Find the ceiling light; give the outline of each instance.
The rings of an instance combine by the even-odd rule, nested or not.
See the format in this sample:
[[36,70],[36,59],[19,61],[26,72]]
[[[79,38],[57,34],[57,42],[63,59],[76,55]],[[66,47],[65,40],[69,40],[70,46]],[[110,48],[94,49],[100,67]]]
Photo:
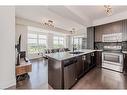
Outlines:
[[109,5],[104,5],[105,11],[108,16],[112,15],[112,7]]
[[48,20],[46,21],[42,21],[42,24],[45,26],[54,27],[54,22],[52,20]]
[[75,28],[72,28],[71,32],[70,30],[71,34],[73,34],[75,33]]

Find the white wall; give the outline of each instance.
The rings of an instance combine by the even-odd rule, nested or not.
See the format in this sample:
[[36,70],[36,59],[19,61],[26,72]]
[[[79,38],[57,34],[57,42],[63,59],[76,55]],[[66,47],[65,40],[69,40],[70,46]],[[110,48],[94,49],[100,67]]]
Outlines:
[[0,48],[0,89],[2,89],[7,88],[16,84],[15,73],[15,8],[13,7],[0,7],[0,45],[1,43]]
[[71,49],[70,46],[70,36],[66,36],[66,48],[67,46],[70,50]]

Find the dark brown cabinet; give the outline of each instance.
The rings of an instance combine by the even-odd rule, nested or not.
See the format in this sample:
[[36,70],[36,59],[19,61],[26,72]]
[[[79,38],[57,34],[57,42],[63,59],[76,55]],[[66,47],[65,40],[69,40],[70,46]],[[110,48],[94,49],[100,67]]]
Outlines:
[[95,26],[95,42],[102,42],[102,36],[105,34],[120,33],[122,33],[123,29],[123,22],[121,21],[116,21],[118,22],[114,22],[102,25],[98,26]]
[[67,89],[72,87],[76,82],[78,80],[83,76],[84,76],[85,73],[89,71],[89,70],[95,66],[95,62],[94,58],[95,60],[94,51],[93,53],[89,53],[84,55],[79,56],[69,59],[63,61],[64,65],[64,89]]
[[96,64],[95,63],[95,53],[93,52],[94,53],[90,53],[90,61],[91,61],[89,65],[89,68],[93,68]]
[[79,56],[75,59],[77,59],[76,65],[77,77],[78,79],[81,78],[84,74],[85,73],[87,72],[96,65],[95,62],[95,58],[94,51],[93,53],[89,53],[85,55]]
[[127,20],[123,20],[122,22],[122,26],[123,38],[122,36],[123,40],[122,38],[123,41],[127,41]]
[[88,27],[87,30],[87,49],[94,49],[94,27]]
[[78,79],[83,76],[84,72],[84,62],[82,58],[84,56],[78,56],[77,58],[76,67],[77,73],[77,77]]
[[95,62],[95,54],[94,53],[90,53],[83,56],[83,58],[84,62],[83,60],[84,64],[84,73],[88,72],[88,71],[96,65]]
[[95,28],[94,32],[95,30],[95,42],[102,42],[102,35],[105,34],[118,33],[122,33],[123,35],[122,39],[123,41],[127,41],[127,20],[121,20],[123,21],[118,21],[106,24],[97,26],[95,26],[94,30]]
[[95,58],[93,51],[92,53],[88,53],[83,55],[79,55],[74,57],[62,60],[57,60],[53,58],[49,57],[48,58],[48,81],[49,85],[55,89],[69,89],[87,72],[94,66],[95,66],[94,58]]
[[52,88],[53,86],[53,89],[63,89],[64,88],[63,84],[63,80],[62,75],[63,74],[62,69],[63,65],[61,61],[56,60],[53,58],[48,58],[48,64],[49,62],[48,67],[48,85],[49,83]]
[[124,74],[127,74],[127,54],[124,54],[124,59],[123,70]]
[[96,58],[95,62],[97,67],[102,67],[102,51],[96,51],[95,54],[95,60]]
[[95,26],[95,42],[102,42],[102,36],[103,34],[102,35],[103,31],[102,33],[103,29],[104,26]]
[[86,54],[88,55],[84,55],[84,71],[85,73],[89,71],[89,64],[91,63],[91,59],[90,54]]

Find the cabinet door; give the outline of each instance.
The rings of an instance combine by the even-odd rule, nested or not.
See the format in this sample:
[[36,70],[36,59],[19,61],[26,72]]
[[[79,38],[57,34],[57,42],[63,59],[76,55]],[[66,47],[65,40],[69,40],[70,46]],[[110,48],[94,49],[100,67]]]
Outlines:
[[95,64],[98,66],[96,67],[101,67],[102,65],[102,51],[96,51],[95,54]]
[[84,72],[86,73],[89,69],[89,65],[87,59],[88,58],[86,54],[84,57]]
[[[102,42],[102,36],[105,34],[111,34],[116,33],[120,33],[125,30],[127,29],[125,27],[123,31],[122,29],[122,25],[123,27],[122,22],[123,21],[118,21],[116,22],[110,23],[98,26],[95,26],[95,42]],[[126,24],[123,25],[126,26]]]
[[94,53],[90,53],[88,55],[87,53],[86,59],[90,70],[94,65],[95,67],[94,57]]
[[87,30],[87,49],[94,49],[94,27],[88,27]]
[[127,20],[123,20],[122,22],[123,22],[122,26],[123,38],[122,36],[123,39],[121,40],[126,41],[127,41]]
[[127,73],[127,54],[124,54],[124,61],[123,70],[126,75]]
[[89,67],[91,63],[91,54],[87,54],[86,56],[86,60]]
[[80,78],[84,73],[84,66],[82,58],[82,56],[81,56],[77,57],[76,69],[77,71],[77,78]]
[[96,65],[95,62],[95,54],[93,53],[91,53],[90,56],[91,59],[90,68],[94,67]]
[[102,42],[102,36],[103,30],[103,26],[96,26],[95,29],[95,42]]

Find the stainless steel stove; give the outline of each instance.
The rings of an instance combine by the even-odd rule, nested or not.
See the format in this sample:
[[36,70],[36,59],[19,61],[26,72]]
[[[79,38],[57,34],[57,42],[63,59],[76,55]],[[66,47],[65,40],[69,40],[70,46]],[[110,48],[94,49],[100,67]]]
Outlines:
[[114,52],[109,51],[111,52],[109,52],[105,51],[107,52],[103,52],[102,55],[102,67],[113,70],[121,72],[123,72],[123,54],[122,53]]
[[[123,72],[123,55],[121,51],[122,51],[122,45],[118,45],[117,43],[117,42],[122,42],[121,41],[121,39],[119,40],[120,39],[117,40],[115,38],[122,38],[120,37],[122,36],[117,37],[115,37],[119,35],[109,35],[111,36],[107,35],[105,36],[104,34],[103,41],[103,42],[107,42],[110,43],[110,45],[106,44],[107,45],[103,47],[104,51],[103,53],[102,51],[102,67],[116,71],[121,72]],[[113,43],[116,43],[116,44],[117,45],[112,44],[114,45],[111,45],[112,41],[113,41]],[[116,42],[115,41],[116,41],[118,41]]]

